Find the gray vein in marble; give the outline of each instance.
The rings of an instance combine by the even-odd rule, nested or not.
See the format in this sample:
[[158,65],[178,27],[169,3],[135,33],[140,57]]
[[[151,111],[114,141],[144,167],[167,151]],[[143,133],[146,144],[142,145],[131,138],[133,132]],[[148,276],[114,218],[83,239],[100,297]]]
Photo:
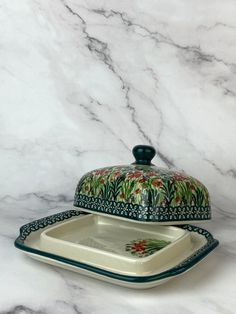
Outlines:
[[224,176],[229,176],[233,178],[236,178],[236,169],[231,168],[226,171],[224,171],[218,166],[217,165],[214,161],[209,159],[205,157],[203,157],[203,161],[204,160],[213,166],[215,170],[219,173]]
[[236,97],[236,92],[231,90],[231,89],[225,87],[223,88],[224,90],[224,95],[235,97]]
[[15,240],[15,233],[10,235],[9,232],[9,231],[5,233],[2,231],[1,232],[0,237],[1,237],[8,240],[12,242]]
[[62,300],[60,300],[56,301],[57,304],[62,305],[65,307],[63,312],[68,313],[68,310],[72,310],[69,312],[73,311],[71,312],[77,314],[82,314],[82,313],[79,309],[77,305],[74,303],[67,302]]
[[[80,21],[82,25],[82,31],[88,41],[87,46],[90,52],[95,52],[101,61],[105,63],[112,72],[116,75],[118,75],[117,74],[114,69],[110,55],[110,51],[109,51],[107,43],[103,42],[100,40],[94,37],[90,36],[87,30],[87,26],[86,22],[81,16],[78,12],[76,12],[67,4],[63,1],[63,3],[66,9],[73,15],[77,17]],[[119,78],[122,82],[123,84],[123,79],[122,81],[120,76]],[[124,89],[124,84],[123,87]]]
[[59,194],[55,196],[45,193],[30,193],[28,194],[29,196],[31,195],[35,196],[41,200],[45,202],[49,205],[52,203],[59,202],[67,203],[71,203],[73,200],[73,198],[67,197],[69,196],[63,194]]
[[177,43],[172,39],[168,37],[157,31],[151,31],[146,27],[140,24],[134,22],[128,17],[126,13],[121,12],[112,10],[108,11],[107,11],[103,9],[99,10],[95,9],[89,10],[88,8],[88,10],[101,15],[108,19],[115,16],[119,16],[122,22],[127,26],[132,27],[130,26],[135,27],[135,26],[141,29],[147,33],[147,35],[144,35],[139,33],[134,30],[135,33],[143,37],[149,37],[154,40],[158,43],[164,43],[170,45],[187,52],[187,53],[191,53],[195,56],[194,57],[193,61],[198,63],[205,62],[211,62],[215,61],[223,64],[228,67],[232,67],[236,70],[236,65],[235,63],[227,62],[224,60],[215,56],[215,55],[203,52],[200,46],[187,46],[181,45]]
[[90,108],[90,107],[87,106],[81,103],[78,105],[81,107],[89,114],[90,120],[92,120],[103,124],[103,123],[98,117]]
[[80,312],[77,305],[75,304],[73,304],[73,308],[76,314],[82,314],[81,310]]
[[200,25],[196,28],[199,29],[207,30],[208,31],[216,28],[217,27],[224,27],[231,28],[235,29],[236,27],[236,26],[231,25],[224,23],[220,22],[216,22],[215,24],[208,26],[204,25]]
[[0,200],[2,202],[8,199],[15,200],[15,201],[24,200],[29,198],[33,196],[41,200],[50,206],[50,204],[62,202],[63,203],[70,203],[74,200],[66,195],[62,194],[55,195],[51,195],[47,193],[35,192],[31,193],[27,193],[23,195],[19,195],[21,196],[18,198],[8,195],[3,196]]
[[[75,314],[82,314],[82,310],[81,312],[78,307],[72,300],[74,299],[75,295],[76,292],[80,292],[84,290],[83,288],[76,284],[73,284],[73,282],[71,282],[70,278],[67,277],[65,271],[54,267],[54,271],[59,275],[64,282],[70,294],[70,301],[60,300],[57,301],[57,303],[61,303],[72,310]],[[76,296],[77,297],[78,297],[77,293]]]
[[[148,143],[149,144],[153,146],[155,146],[154,142],[153,144],[152,142],[148,135],[144,132],[140,125],[135,118],[136,111],[134,106],[132,106],[129,97],[129,89],[128,89],[125,96],[127,101],[127,103],[126,107],[131,111],[131,115],[133,123],[135,124],[139,132]],[[174,164],[172,160],[163,154],[160,150],[160,148],[158,148],[157,152],[157,156],[169,167],[167,168],[174,167]]]
[[[88,9],[88,11],[94,12],[94,13],[102,15],[107,19],[112,18],[110,17],[118,16],[121,20],[123,24],[129,27],[134,26],[136,26],[145,31],[151,35],[157,35],[161,38],[165,40],[169,40],[170,39],[157,31],[153,32],[151,31],[146,27],[137,23],[133,22],[128,16],[125,12],[121,12],[113,10],[107,11],[103,9]],[[137,34],[141,35],[138,33],[137,33]]]
[[[158,141],[159,141],[164,128],[164,119],[162,110],[159,107],[157,103],[156,103],[150,98],[145,95],[146,98],[148,98],[148,101],[153,105],[154,109],[158,112],[160,119],[159,126],[159,130],[157,136]],[[154,85],[158,91],[159,87],[159,80],[158,76],[155,71],[151,67],[147,67],[147,68],[143,70],[151,74],[151,76],[154,82]],[[173,161],[169,160],[168,159],[169,165],[169,167],[173,167],[174,165]]]
[[229,82],[229,79],[228,78],[224,76],[219,76],[221,77],[218,77],[212,81],[213,83],[216,87],[220,87],[223,91],[223,94],[228,96],[235,97],[236,97],[236,91],[235,91],[225,85]]
[[[116,139],[117,137],[119,141],[129,152],[129,148],[128,146],[121,138],[117,136],[113,130],[103,121],[99,118],[97,114],[95,114],[93,110],[88,106],[84,104],[80,103],[79,106],[85,110],[88,113],[90,120],[95,121],[102,124],[103,125],[109,130],[109,132],[115,136]],[[100,103],[96,101],[98,100],[92,99],[91,99],[91,102],[95,102],[94,101],[100,105],[103,105]]]
[[[27,306],[23,305],[17,305],[8,310],[0,311],[0,314],[44,314],[55,313],[44,309],[46,310],[36,310]],[[69,313],[82,314],[77,305],[73,303],[71,304],[65,301],[60,300],[57,302],[56,300],[56,303],[62,304],[62,305],[66,307],[66,308],[63,309],[63,313]]]
[[156,73],[151,67],[148,67],[144,70],[150,73],[152,78],[153,78],[153,79],[155,83],[155,86],[158,90],[159,86],[159,79]]
[[[177,43],[171,38],[164,35],[157,31],[151,31],[146,27],[140,24],[134,22],[130,19],[126,13],[112,10],[108,11],[101,9],[86,9],[89,11],[103,16],[107,19],[113,18],[114,16],[118,16],[121,20],[125,27],[132,27],[134,32],[138,35],[144,37],[148,37],[156,41],[158,44],[161,43],[167,44],[173,46],[182,51],[185,62],[189,63],[198,67],[205,63],[210,63],[215,62],[224,64],[226,67],[231,68],[231,71],[236,72],[236,64],[234,63],[227,62],[221,58],[216,57],[215,55],[206,53],[202,50],[200,46],[187,46],[181,45]],[[217,84],[222,90],[224,95],[232,97],[236,97],[236,92],[230,88]],[[174,166],[173,161],[170,161],[167,157],[160,153],[159,156],[169,168]],[[141,34],[134,29],[136,27],[140,28],[148,34],[148,35]],[[148,138],[144,132],[141,133],[150,145],[151,144]],[[221,25],[227,26],[225,25],[227,24],[217,23],[213,26],[215,27]],[[140,132],[140,128],[138,128],[139,132]],[[133,117],[132,115],[132,120],[134,120]]]
[[215,202],[211,202],[212,204],[212,206],[214,209],[215,210],[219,213],[224,217],[230,219],[236,219],[236,213],[230,212],[226,210],[224,210],[218,206],[217,206]]
[[216,303],[212,298],[208,297],[205,298],[204,297],[202,301],[205,305],[207,310],[208,309],[210,309],[214,312],[212,313],[219,313],[230,314],[234,314],[235,312],[230,310],[224,309],[226,308],[219,303]]
[[[130,112],[132,121],[136,126],[136,127],[143,139],[149,144],[155,146],[152,142],[150,138],[144,131],[136,118],[136,109],[131,103],[129,95],[130,87],[126,81],[122,78],[120,74],[118,74],[114,67],[113,63],[107,43],[101,41],[94,37],[90,36],[87,30],[86,22],[79,13],[74,11],[69,5],[63,2],[66,9],[73,15],[79,18],[82,24],[82,30],[85,35],[88,42],[87,46],[90,52],[95,52],[98,57],[114,74],[118,78],[121,83],[124,94],[126,101],[126,107]],[[159,149],[157,154],[162,161],[169,167],[173,167],[174,165],[173,161],[166,156]],[[127,25],[131,25],[124,17],[123,13],[113,11],[114,14],[119,15],[122,19],[122,21],[127,21]],[[90,113],[91,115],[91,110]],[[94,118],[94,113],[93,116]]]
[[[151,142],[149,138],[142,129],[140,125],[135,118],[135,108],[130,104],[129,95],[129,90],[130,88],[121,76],[115,71],[109,49],[107,44],[96,38],[92,37],[88,34],[85,20],[76,12],[70,7],[66,4],[64,4],[68,11],[79,18],[83,26],[82,29],[83,33],[85,34],[88,41],[88,42],[87,46],[90,52],[95,52],[96,54],[102,62],[104,62],[106,66],[110,69],[119,80],[125,93],[125,97],[127,105],[126,106],[129,110],[131,113],[132,122],[135,124],[140,134],[146,139],[149,144],[151,144]],[[91,110],[90,113],[91,115]]]
[[26,306],[22,305],[17,305],[15,306],[9,310],[5,311],[0,311],[0,314],[24,314],[22,313],[27,314],[47,314],[47,312],[40,310],[35,310]]
[[73,283],[70,278],[67,277],[66,274],[65,270],[64,270],[54,267],[53,269],[60,277],[64,282],[70,294],[72,300],[76,290],[78,292],[84,290],[83,288],[78,285]]

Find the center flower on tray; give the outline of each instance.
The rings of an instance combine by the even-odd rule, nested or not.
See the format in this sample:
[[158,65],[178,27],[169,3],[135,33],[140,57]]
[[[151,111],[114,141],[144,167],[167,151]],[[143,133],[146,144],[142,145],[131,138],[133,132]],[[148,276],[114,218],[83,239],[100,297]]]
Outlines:
[[142,239],[140,240],[134,240],[129,243],[126,244],[126,251],[131,253],[131,254],[136,256],[139,257],[145,257],[155,253],[157,251],[163,248],[169,244],[171,243],[169,241],[154,239]]

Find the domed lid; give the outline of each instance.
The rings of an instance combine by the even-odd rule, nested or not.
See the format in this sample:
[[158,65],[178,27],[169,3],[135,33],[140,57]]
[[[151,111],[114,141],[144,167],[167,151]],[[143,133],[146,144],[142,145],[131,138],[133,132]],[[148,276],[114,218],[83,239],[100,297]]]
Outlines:
[[211,213],[209,199],[209,194],[205,186],[196,179],[179,172],[157,167],[150,163],[156,152],[153,147],[144,145],[138,145],[133,148],[133,153],[136,160],[133,164],[107,167],[90,171],[81,178],[76,189],[74,201],[74,206],[81,208],[83,211],[107,215],[121,219],[132,220],[139,222],[151,223],[177,224],[207,220],[211,219]]

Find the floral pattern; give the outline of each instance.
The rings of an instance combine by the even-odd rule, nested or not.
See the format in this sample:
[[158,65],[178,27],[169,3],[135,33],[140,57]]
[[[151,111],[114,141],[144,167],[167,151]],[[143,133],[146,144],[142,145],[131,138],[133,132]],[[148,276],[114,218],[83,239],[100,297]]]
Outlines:
[[102,198],[107,200],[124,201],[129,203],[154,206],[171,206],[186,205],[209,206],[209,196],[206,188],[197,180],[191,177],[188,177],[180,173],[174,172],[164,169],[160,169],[155,167],[135,166],[118,166],[115,167],[100,169],[93,171],[85,175],[79,182],[76,193],[79,193],[84,195]]
[[134,240],[127,244],[126,245],[126,251],[130,252],[133,255],[139,257],[145,257],[150,255],[153,254],[166,246],[171,243],[169,241],[153,239],[143,239],[141,240]]
[[[210,213],[209,194],[204,185],[200,183],[197,179],[187,176],[182,173],[171,171],[167,169],[158,168],[154,166],[134,165],[128,166],[118,166],[99,169],[92,171],[83,176],[79,182],[76,191],[74,205],[80,207],[89,209],[99,211],[98,204],[103,205],[112,205],[115,210],[114,214],[119,216],[118,210],[124,208],[124,205],[130,204],[129,209],[133,206],[144,212],[148,208],[149,212],[155,209],[155,214],[160,214],[160,210],[171,209],[171,216],[176,216],[176,211],[172,209],[178,209],[177,217],[169,220],[187,220],[210,219]],[[182,209],[189,214],[185,219],[178,217],[178,213],[183,213]],[[150,218],[146,219],[142,217],[141,219],[132,217],[137,220],[143,220],[156,221],[156,219]],[[130,214],[125,212],[122,216],[127,216]],[[200,215],[195,215],[196,210]],[[168,221],[168,217],[165,221]]]

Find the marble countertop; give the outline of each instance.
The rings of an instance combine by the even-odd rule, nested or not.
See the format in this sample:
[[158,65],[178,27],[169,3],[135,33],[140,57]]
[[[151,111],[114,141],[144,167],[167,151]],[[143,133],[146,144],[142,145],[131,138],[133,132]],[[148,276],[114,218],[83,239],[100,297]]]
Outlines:
[[[2,270],[0,289],[1,296],[0,301],[0,313],[28,314],[81,313],[170,313],[213,313],[234,313],[236,303],[235,296],[235,241],[230,240],[235,236],[235,225],[230,218],[224,217],[222,221],[216,219],[202,226],[213,233],[216,238],[220,239],[220,246],[189,272],[171,280],[164,284],[151,289],[143,290],[134,290],[117,286],[84,276],[62,269],[44,264],[32,259],[13,247],[13,240],[17,235],[16,231],[21,223],[29,221],[29,210],[22,209],[20,214],[14,220],[15,212],[8,208],[1,220],[1,272]],[[59,208],[49,210],[50,214],[60,212],[66,208]],[[40,218],[38,212],[35,217]]]
[[[0,4],[0,226],[0,314],[153,313],[205,314],[226,313],[235,313],[236,303],[236,243],[235,239],[236,221],[236,150],[235,146],[236,124],[236,2],[232,0],[223,1],[201,0],[161,1],[123,0],[119,1],[71,0],[51,1],[35,0],[9,1],[3,0]],[[136,291],[116,286],[31,260],[12,246],[20,226],[28,222],[71,207],[78,178],[88,170],[109,165],[131,163],[133,159],[130,151],[135,144],[153,145],[157,151],[154,163],[162,167],[183,170],[202,181],[209,189],[212,203],[213,220],[202,226],[214,234],[215,238],[220,240],[220,246],[191,271],[161,286],[146,291]]]

